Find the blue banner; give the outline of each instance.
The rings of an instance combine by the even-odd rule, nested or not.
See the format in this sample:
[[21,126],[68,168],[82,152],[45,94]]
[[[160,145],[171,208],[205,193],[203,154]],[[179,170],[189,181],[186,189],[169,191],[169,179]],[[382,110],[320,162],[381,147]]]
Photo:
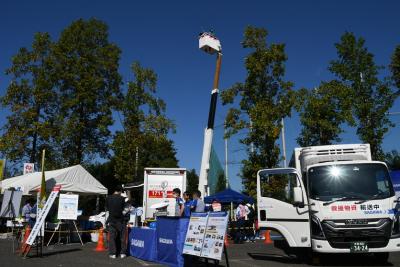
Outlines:
[[140,228],[134,227],[131,231],[129,235],[129,251],[131,256],[144,260],[149,261],[156,261],[157,259],[156,233],[156,229],[144,228]]
[[156,232],[157,240],[157,261],[160,263],[165,264],[169,266],[183,266],[184,262],[182,254],[183,246],[188,225],[189,221],[189,218],[169,217],[157,217],[157,228]]

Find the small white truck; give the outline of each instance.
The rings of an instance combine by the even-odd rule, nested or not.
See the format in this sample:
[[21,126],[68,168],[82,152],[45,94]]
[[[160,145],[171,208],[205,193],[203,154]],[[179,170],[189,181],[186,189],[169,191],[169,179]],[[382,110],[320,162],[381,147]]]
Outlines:
[[259,223],[260,229],[270,229],[279,232],[285,240],[275,243],[289,254],[306,255],[315,255],[321,253],[373,253],[379,261],[386,262],[389,256],[389,252],[400,252],[400,246],[399,201],[396,197],[386,163],[372,160],[369,144],[349,144],[347,145],[333,145],[296,148],[290,164],[291,168],[264,169],[259,171],[257,175],[257,202]]

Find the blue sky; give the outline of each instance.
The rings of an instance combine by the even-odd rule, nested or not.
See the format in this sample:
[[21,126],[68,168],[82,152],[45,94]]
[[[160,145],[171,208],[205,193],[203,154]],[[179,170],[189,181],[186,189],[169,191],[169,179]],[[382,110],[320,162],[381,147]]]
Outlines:
[[[10,59],[21,46],[30,46],[34,32],[49,32],[55,40],[59,35],[60,31],[76,19],[94,17],[102,20],[109,25],[110,39],[122,49],[122,58],[120,62],[120,69],[125,81],[133,78],[129,66],[135,60],[139,60],[144,66],[153,68],[158,75],[158,86],[159,94],[167,103],[167,115],[177,123],[177,133],[171,136],[176,145],[178,158],[182,167],[199,169],[203,142],[203,132],[206,125],[215,63],[215,57],[209,56],[198,49],[197,37],[199,32],[213,28],[221,41],[224,55],[222,65],[220,84],[221,89],[227,88],[236,82],[244,80],[246,74],[243,64],[244,58],[249,51],[244,50],[240,44],[245,26],[250,25],[268,28],[269,33],[268,42],[285,42],[288,56],[286,77],[295,83],[295,90],[303,87],[312,88],[319,85],[321,81],[333,78],[327,70],[328,62],[336,57],[334,45],[345,31],[351,31],[365,38],[370,51],[375,54],[377,64],[388,65],[395,46],[400,44],[400,2],[396,1],[236,1],[146,1],[41,1],[3,1],[0,5],[0,94],[3,95],[10,79],[3,72],[10,64]],[[233,188],[240,189],[240,181],[237,175],[240,167],[238,163],[246,154],[236,138],[229,140],[229,175]],[[285,119],[288,157],[295,146],[300,127],[298,116],[294,113],[291,118]],[[386,136],[383,146],[386,151],[394,149],[400,150],[400,115],[392,116],[392,121],[397,124]],[[215,137],[214,142],[222,161],[224,153],[221,125],[227,109],[219,104],[217,108]],[[346,131],[342,136],[344,143],[359,142],[353,129],[346,127]],[[7,110],[1,110],[0,125],[4,123]],[[396,101],[392,111],[400,111],[400,101]],[[114,130],[119,127],[117,121]]]

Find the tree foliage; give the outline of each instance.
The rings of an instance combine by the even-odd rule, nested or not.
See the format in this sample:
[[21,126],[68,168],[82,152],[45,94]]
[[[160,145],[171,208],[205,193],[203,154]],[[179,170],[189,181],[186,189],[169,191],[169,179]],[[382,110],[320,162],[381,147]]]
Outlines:
[[[248,159],[244,160],[241,174],[246,192],[252,196],[256,196],[256,174],[259,169],[267,167],[274,167],[278,165],[280,151],[277,141],[279,137],[281,128],[281,119],[289,115],[294,102],[294,93],[292,90],[292,83],[284,80],[285,70],[285,63],[287,59],[284,44],[267,44],[266,39],[268,34],[266,29],[248,26],[245,31],[242,47],[251,50],[245,60],[245,65],[247,72],[247,76],[244,82],[235,84],[230,88],[222,92],[221,96],[223,105],[233,104],[237,98],[238,103],[238,107],[231,107],[226,117],[227,136],[235,134],[244,129],[250,129],[240,141],[248,147]],[[254,151],[250,151],[251,144],[253,144]]]
[[397,94],[400,94],[400,45],[399,45],[396,47],[391,59],[390,69],[392,74],[392,79],[395,85],[399,90],[398,89]]
[[[54,89],[54,61],[51,54],[53,43],[48,33],[35,33],[31,49],[23,47],[18,52],[12,59],[11,67],[6,70],[6,74],[11,77],[11,82],[6,91],[6,93],[1,99],[1,104],[10,110],[11,114],[7,118],[6,124],[2,128],[3,133],[0,139],[0,151],[7,156],[8,160],[12,162],[19,161],[28,161],[36,164],[42,149],[45,148],[50,152],[50,144],[54,135],[54,118],[56,103],[56,93]],[[46,165],[53,166],[55,162],[54,157]]]
[[[123,116],[122,122],[124,131],[118,131],[115,136],[113,146],[116,163],[115,169],[117,177],[120,181],[125,182],[139,181],[143,179],[143,169],[146,167],[177,167],[178,162],[176,158],[176,152],[172,141],[168,139],[167,134],[175,129],[174,123],[165,116],[166,105],[164,101],[156,96],[157,76],[153,70],[141,66],[138,62],[134,62],[131,67],[134,77],[133,81],[128,82],[128,88],[119,107]],[[138,160],[135,159],[138,152]]]
[[392,91],[389,83],[387,79],[379,79],[379,71],[381,67],[376,65],[373,54],[369,52],[365,45],[365,40],[362,38],[358,38],[352,33],[346,32],[341,38],[340,42],[335,44],[337,51],[338,59],[331,61],[329,69],[333,73],[347,86],[351,89],[351,93],[348,97],[352,100],[352,106],[353,114],[356,120],[357,128],[357,134],[362,142],[371,144],[371,151],[374,159],[383,159],[384,154],[381,147],[384,136],[393,125],[390,121],[387,113],[394,103],[395,95]]
[[321,145],[329,145],[335,142],[341,142],[340,135],[343,131],[341,127],[343,123],[348,122],[354,124],[351,113],[351,100],[348,96],[350,92],[349,88],[338,81],[334,80],[328,82],[323,82],[319,87],[312,90],[301,89],[298,93],[300,97],[299,103],[302,103],[300,110],[300,119],[302,127],[300,135],[297,139],[298,144],[303,147]]
[[57,63],[56,69],[59,92],[59,102],[58,127],[60,131],[58,142],[64,158],[69,165],[78,164],[98,155],[104,157],[108,155],[108,142],[111,135],[109,128],[113,123],[112,114],[112,107],[116,104],[120,94],[121,77],[118,71],[121,51],[117,46],[108,40],[108,29],[106,24],[96,19],[85,20],[79,19],[63,30],[59,39],[54,48],[54,56]]
[[186,190],[187,191],[191,193],[192,193],[196,190],[198,190],[199,178],[199,177],[197,174],[195,169],[194,169],[187,171],[187,176],[186,174],[187,179],[187,183]]

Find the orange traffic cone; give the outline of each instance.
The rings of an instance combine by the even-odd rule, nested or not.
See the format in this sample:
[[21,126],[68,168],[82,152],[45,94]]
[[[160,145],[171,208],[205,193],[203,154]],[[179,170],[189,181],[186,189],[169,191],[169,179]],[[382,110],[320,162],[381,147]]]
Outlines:
[[228,237],[229,236],[225,235],[224,242],[225,247],[228,247],[229,246],[229,242]]
[[95,251],[100,252],[104,251],[106,250],[104,246],[104,239],[103,228],[100,228],[98,239],[98,241],[97,245],[95,249]]
[[270,234],[270,230],[266,230],[265,233],[265,237],[264,244],[272,244],[273,242],[271,239]]
[[23,240],[21,243],[20,248],[16,251],[18,252],[22,251],[23,248],[31,232],[31,229],[29,225],[27,225],[25,229]]

